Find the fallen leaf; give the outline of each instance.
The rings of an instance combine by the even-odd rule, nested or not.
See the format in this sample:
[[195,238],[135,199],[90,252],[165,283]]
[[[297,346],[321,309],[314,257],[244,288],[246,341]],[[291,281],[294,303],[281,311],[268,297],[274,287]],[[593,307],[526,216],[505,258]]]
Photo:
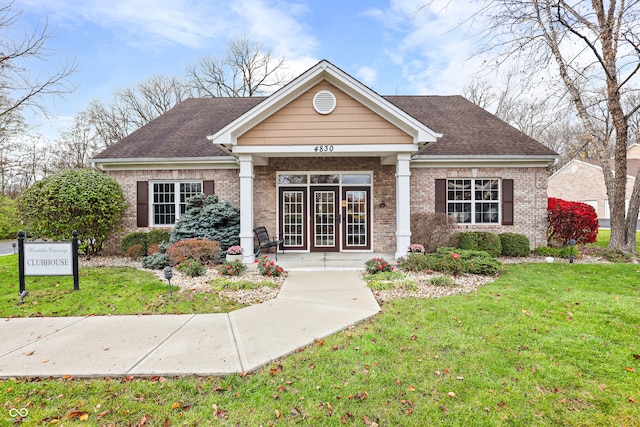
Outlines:
[[26,356],[32,356],[35,352],[36,351],[32,351],[28,353],[27,352]]
[[450,397],[456,397],[456,394],[453,392],[449,392],[446,394]]
[[151,419],[151,416],[149,415],[144,415],[140,420],[137,425],[139,427],[143,427],[147,425]]
[[280,411],[276,409],[275,412],[275,414],[276,418],[280,418],[281,414],[281,412]]
[[640,359],[640,355],[636,354],[633,354],[633,357],[636,359]]
[[180,403],[176,402],[175,404],[174,402],[171,406],[171,409],[175,409],[180,408],[181,404],[180,406]]
[[408,387],[408,391],[415,391],[415,387],[412,385]]
[[[86,420],[88,417],[88,413],[84,411],[71,411],[66,415],[65,419],[69,420],[77,418],[82,420]],[[84,416],[86,416],[86,418],[81,418]]]
[[631,367],[625,367],[624,369],[627,371],[631,372],[635,372],[635,370]]
[[628,398],[630,402],[635,403],[636,403],[636,399],[634,398],[630,397]]

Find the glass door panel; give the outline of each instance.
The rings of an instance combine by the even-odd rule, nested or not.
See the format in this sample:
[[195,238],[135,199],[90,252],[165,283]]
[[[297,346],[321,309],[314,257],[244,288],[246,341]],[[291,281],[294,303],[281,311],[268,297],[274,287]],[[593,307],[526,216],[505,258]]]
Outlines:
[[280,235],[284,239],[283,246],[284,249],[297,249],[302,250],[307,249],[306,222],[306,188],[284,188],[280,190],[280,213],[281,217],[280,226]]
[[370,209],[370,191],[369,187],[349,188],[343,188],[344,244],[344,249],[369,249],[371,248],[369,235],[370,225],[370,217],[369,213]]
[[316,187],[311,189],[312,195],[313,211],[314,213],[312,219],[313,223],[312,246],[315,250],[334,251],[339,249],[338,241],[339,237],[339,230],[337,226],[337,222],[339,213],[338,206],[338,192],[336,187]]

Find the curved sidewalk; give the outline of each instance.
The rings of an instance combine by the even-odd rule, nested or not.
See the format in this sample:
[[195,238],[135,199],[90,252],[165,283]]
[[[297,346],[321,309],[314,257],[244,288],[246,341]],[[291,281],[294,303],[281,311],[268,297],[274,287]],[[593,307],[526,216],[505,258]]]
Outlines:
[[252,371],[313,342],[344,329],[378,313],[380,308],[363,280],[359,271],[297,271],[290,271],[277,298],[263,303],[224,314],[76,317],[0,319],[0,378],[65,376],[80,377],[176,375],[221,375]]

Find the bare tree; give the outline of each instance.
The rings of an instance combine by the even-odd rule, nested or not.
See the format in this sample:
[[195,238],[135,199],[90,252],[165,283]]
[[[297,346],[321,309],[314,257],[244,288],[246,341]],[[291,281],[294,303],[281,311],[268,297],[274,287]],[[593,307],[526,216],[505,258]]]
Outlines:
[[68,130],[60,132],[60,136],[51,150],[51,172],[59,171],[69,169],[85,168],[90,166],[89,160],[99,149],[97,136],[89,120],[87,112],[80,112],[76,116],[72,125]]
[[46,46],[47,40],[52,36],[47,27],[46,23],[30,31],[25,31],[23,36],[17,40],[12,38],[12,30],[19,26],[19,22],[22,12],[13,8],[14,2],[12,1],[0,8],[0,90],[10,95],[13,102],[3,105],[0,111],[0,117],[22,107],[34,107],[47,114],[47,111],[42,102],[47,96],[60,96],[75,90],[75,86],[71,83],[69,78],[76,70],[76,64],[68,62],[64,64],[53,74],[42,76],[31,71],[37,68],[37,62],[46,62],[52,53]]
[[86,114],[89,121],[94,128],[102,147],[106,147],[118,141],[167,111],[180,102],[192,96],[191,88],[175,76],[155,75],[137,84],[131,88],[117,90],[110,104],[106,105],[96,100],[91,102],[86,112],[79,114]]
[[257,43],[250,42],[245,34],[231,40],[223,57],[219,59],[209,56],[202,58],[194,65],[188,65],[187,70],[188,80],[199,96],[204,97],[240,97],[261,95],[272,92],[292,79],[285,69],[286,62],[285,58],[273,58],[271,50],[262,51]]
[[[532,2],[524,0],[492,0],[483,11],[490,23],[487,27],[484,52],[498,52],[499,64],[511,58],[525,65],[521,69],[535,72],[551,65],[556,69],[555,75],[564,87],[584,130],[585,142],[594,148],[602,167],[611,211],[611,232],[610,247],[628,252],[635,252],[636,226],[640,204],[640,179],[636,179],[627,213],[625,209],[627,167],[626,154],[630,119],[640,107],[638,103],[627,105],[623,101],[636,82],[640,65],[640,17],[638,12],[640,3],[612,0],[606,3],[601,0],[586,1],[540,0]],[[610,147],[614,154],[614,170],[609,163]],[[603,117],[607,125],[603,134],[602,122],[598,123]],[[632,171],[636,177],[639,171]]]

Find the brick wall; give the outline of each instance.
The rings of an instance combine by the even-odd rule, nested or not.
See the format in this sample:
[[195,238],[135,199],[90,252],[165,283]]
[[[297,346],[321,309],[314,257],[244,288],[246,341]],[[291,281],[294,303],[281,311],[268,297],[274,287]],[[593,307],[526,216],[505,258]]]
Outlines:
[[[372,171],[374,179],[373,188],[373,252],[395,253],[396,221],[395,203],[396,197],[395,166],[381,165],[379,158],[315,158],[271,158],[267,166],[254,166],[254,225],[265,225],[270,232],[276,234],[277,195],[276,190],[276,172],[337,171]],[[435,180],[442,178],[502,178],[514,180],[514,226],[490,225],[464,225],[459,228],[466,230],[481,230],[499,233],[508,231],[528,235],[532,248],[546,244],[547,173],[544,168],[460,168],[455,169],[411,167],[411,212],[433,212],[435,203]],[[216,194],[223,200],[228,200],[235,206],[239,206],[239,178],[237,169],[212,170],[196,169],[189,170],[145,171],[112,171],[108,173],[121,184],[128,207],[122,223],[122,229],[107,242],[107,251],[117,250],[121,236],[133,231],[146,231],[151,228],[136,228],[136,181],[172,179],[214,180]]]
[[183,170],[141,170],[109,171],[108,174],[120,183],[128,206],[121,224],[122,228],[105,243],[105,252],[110,253],[117,252],[119,248],[119,242],[124,235],[134,231],[149,231],[152,227],[140,228],[136,226],[136,181],[163,180],[213,180],[215,192],[222,200],[227,200],[235,206],[239,206],[239,178],[237,169],[221,169],[217,170],[205,169]]
[[529,237],[531,248],[546,245],[547,213],[547,174],[545,168],[427,168],[413,167],[411,171],[411,206],[412,212],[434,212],[435,206],[435,180],[449,178],[491,178],[514,179],[514,224],[510,226],[504,226],[499,224],[491,225],[460,225],[458,229],[472,231],[487,231],[497,233],[510,232],[523,234]]

